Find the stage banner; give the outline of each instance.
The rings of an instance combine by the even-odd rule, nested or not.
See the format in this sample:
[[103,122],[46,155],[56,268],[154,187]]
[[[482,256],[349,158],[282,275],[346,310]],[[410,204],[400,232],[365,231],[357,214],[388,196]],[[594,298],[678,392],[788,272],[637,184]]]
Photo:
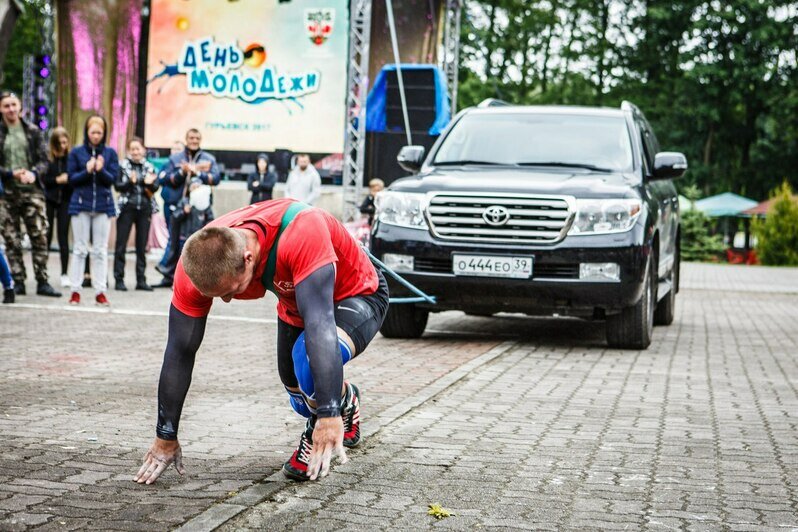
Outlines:
[[347,0],[294,0],[284,3],[273,0],[239,0],[233,3],[214,0],[152,0],[149,36],[145,122],[145,141],[149,147],[166,148],[183,139],[188,128],[198,128],[203,136],[203,147],[211,150],[272,151],[278,148],[317,153],[341,153],[344,144],[348,33]]

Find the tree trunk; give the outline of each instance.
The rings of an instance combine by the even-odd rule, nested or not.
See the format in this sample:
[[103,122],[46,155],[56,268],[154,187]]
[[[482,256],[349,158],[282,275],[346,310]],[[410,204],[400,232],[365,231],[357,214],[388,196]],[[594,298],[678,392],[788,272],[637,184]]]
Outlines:
[[[16,0],[0,0],[0,76],[3,68],[6,54],[8,49],[15,24],[21,12],[21,9]],[[0,84],[3,80],[0,78]]]
[[704,166],[709,166],[711,161],[712,150],[715,131],[715,124],[710,122],[709,129],[706,141],[705,140],[703,162]]
[[606,2],[602,1],[600,5],[599,21],[600,37],[598,48],[598,61],[597,65],[598,81],[597,101],[600,106],[603,101],[603,90],[605,79],[605,58],[607,46],[607,34],[609,14],[609,7]]
[[495,29],[497,2],[493,1],[490,6],[489,23],[486,35],[485,46],[486,50],[485,65],[485,77],[488,81],[492,76],[492,71],[493,67],[492,56],[494,50],[495,34]]
[[554,18],[551,25],[549,26],[544,46],[543,62],[541,70],[541,91],[543,95],[547,92],[548,82],[548,65],[552,35],[559,19],[557,13],[559,3],[555,0],[552,3],[552,11]]

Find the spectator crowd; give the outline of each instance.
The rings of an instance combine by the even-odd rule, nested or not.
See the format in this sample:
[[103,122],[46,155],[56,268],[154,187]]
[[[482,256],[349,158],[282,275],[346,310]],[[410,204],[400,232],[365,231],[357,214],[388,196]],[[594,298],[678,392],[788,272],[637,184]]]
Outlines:
[[[125,254],[131,231],[135,231],[135,289],[145,291],[172,286],[176,267],[183,245],[189,236],[213,220],[213,190],[222,178],[215,156],[201,148],[202,132],[193,128],[186,131],[185,142],[176,142],[165,165],[158,171],[148,159],[143,139],[134,136],[128,140],[123,158],[107,144],[108,126],[106,120],[98,114],[89,116],[84,123],[82,144],[74,146],[65,128],[55,127],[46,142],[37,126],[23,118],[20,98],[12,92],[0,92],[0,234],[5,244],[5,254],[0,246],[0,281],[3,287],[3,303],[14,303],[17,297],[26,295],[27,272],[23,257],[23,228],[29,239],[37,296],[63,297],[51,284],[47,269],[48,253],[55,235],[60,261],[60,287],[69,292],[69,304],[81,305],[82,288],[93,288],[95,304],[108,306],[108,243],[113,225],[116,233],[112,271],[115,291],[128,291],[125,281]],[[286,179],[284,195],[312,205],[320,198],[321,179],[307,154],[300,154]],[[155,268],[162,276],[160,283],[149,285],[146,276],[146,253],[152,218],[161,208],[155,197],[160,190],[163,214],[169,236],[163,256]],[[255,170],[247,177],[247,189],[251,194],[250,203],[270,200],[278,177],[266,153],[257,155]],[[361,210],[370,216],[374,211],[369,195]],[[71,253],[69,240],[70,228],[72,237]]]

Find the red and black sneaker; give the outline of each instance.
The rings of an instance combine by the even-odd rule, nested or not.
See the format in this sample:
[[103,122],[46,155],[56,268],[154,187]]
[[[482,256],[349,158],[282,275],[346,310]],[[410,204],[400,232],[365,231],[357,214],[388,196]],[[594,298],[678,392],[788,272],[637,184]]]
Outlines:
[[359,443],[361,438],[360,433],[360,416],[359,391],[356,386],[346,381],[347,390],[345,400],[345,404],[342,408],[342,416],[344,428],[344,432],[343,445],[348,448],[356,447]]
[[308,480],[307,473],[311,454],[313,446],[312,435],[314,427],[313,418],[309,418],[307,422],[306,427],[301,436],[299,444],[289,461],[285,462],[282,469],[285,476],[294,480],[300,481],[304,481]]

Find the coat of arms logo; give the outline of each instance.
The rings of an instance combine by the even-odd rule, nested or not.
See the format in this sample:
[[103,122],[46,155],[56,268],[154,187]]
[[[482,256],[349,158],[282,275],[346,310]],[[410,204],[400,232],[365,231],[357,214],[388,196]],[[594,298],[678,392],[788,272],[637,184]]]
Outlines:
[[335,15],[335,10],[331,8],[314,8],[305,10],[305,25],[310,39],[313,44],[320,46],[327,40],[332,33]]

